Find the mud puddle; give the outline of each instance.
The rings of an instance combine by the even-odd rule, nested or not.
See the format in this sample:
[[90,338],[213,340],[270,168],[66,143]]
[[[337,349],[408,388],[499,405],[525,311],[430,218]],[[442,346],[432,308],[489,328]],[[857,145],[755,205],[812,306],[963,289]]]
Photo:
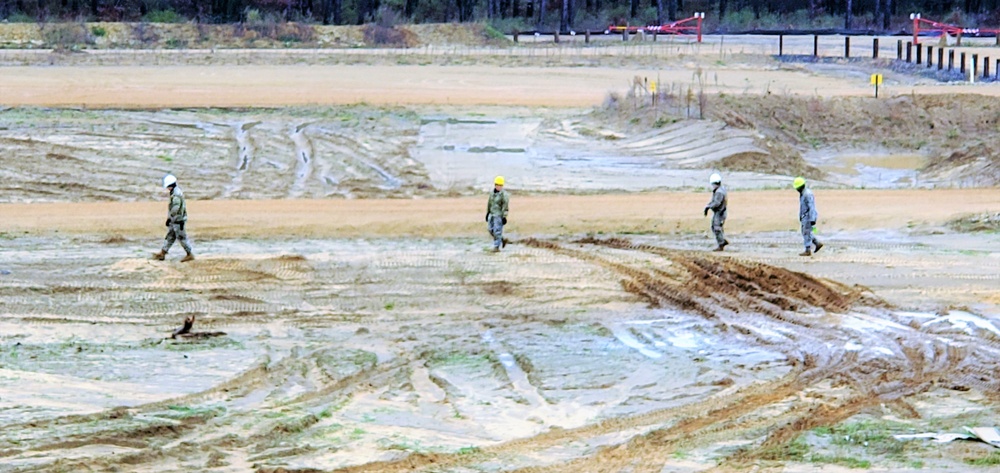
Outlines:
[[828,181],[841,185],[859,188],[893,188],[930,186],[932,181],[921,183],[920,170],[929,162],[929,158],[921,154],[901,154],[870,152],[843,152],[818,151],[803,154],[803,158],[810,164],[830,174]]

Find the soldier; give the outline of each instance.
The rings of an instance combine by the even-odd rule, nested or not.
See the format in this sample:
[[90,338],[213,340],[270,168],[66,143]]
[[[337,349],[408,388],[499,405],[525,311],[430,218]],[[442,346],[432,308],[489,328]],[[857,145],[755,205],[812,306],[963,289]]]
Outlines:
[[[818,252],[824,245],[814,236],[814,227],[818,217],[813,192],[806,185],[806,180],[802,177],[796,177],[793,182],[793,187],[800,193],[800,203],[799,216],[801,231],[804,242],[804,252],[799,254],[801,256],[811,256],[814,252]],[[814,245],[816,250],[811,250]]]
[[501,247],[505,247],[505,242],[502,235],[503,227],[507,222],[507,218],[509,207],[509,195],[504,189],[504,180],[503,176],[496,176],[494,183],[494,189],[489,198],[487,207],[486,220],[488,224],[488,230],[494,239],[494,251],[499,252]]
[[713,211],[713,216],[711,229],[715,236],[717,243],[717,247],[712,251],[722,251],[730,243],[725,239],[723,227],[727,216],[727,189],[721,185],[721,175],[717,173],[713,173],[710,177],[710,184],[713,190],[713,195],[711,200],[704,209],[704,214],[706,217],[710,209]]
[[187,253],[185,257],[180,260],[182,263],[194,260],[195,258],[186,236],[185,225],[187,218],[186,203],[182,191],[177,185],[177,180],[175,176],[168,175],[163,178],[163,184],[164,188],[169,189],[168,217],[166,223],[168,230],[162,249],[157,253],[153,253],[153,259],[162,261],[175,241],[178,240],[183,248]]

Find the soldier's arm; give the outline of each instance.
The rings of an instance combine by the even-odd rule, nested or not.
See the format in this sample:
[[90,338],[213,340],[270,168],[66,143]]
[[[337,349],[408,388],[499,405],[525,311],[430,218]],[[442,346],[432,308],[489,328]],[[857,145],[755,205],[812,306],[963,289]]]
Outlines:
[[509,195],[505,194],[504,195],[502,203],[502,214],[503,218],[506,218],[508,214],[509,208]]
[[718,210],[721,206],[723,201],[723,197],[721,192],[713,192],[713,196],[707,207],[712,210]]
[[176,196],[171,196],[169,210],[169,216],[171,219],[175,219],[179,217],[181,206],[180,198]]

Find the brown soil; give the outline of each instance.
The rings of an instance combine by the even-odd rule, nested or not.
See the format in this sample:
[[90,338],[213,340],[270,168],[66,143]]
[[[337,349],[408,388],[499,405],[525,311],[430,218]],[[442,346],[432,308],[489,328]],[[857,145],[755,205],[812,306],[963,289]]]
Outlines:
[[[311,237],[356,237],[365,235],[446,237],[483,235],[482,211],[484,197],[407,200],[352,200],[190,201],[190,233],[197,238],[234,238],[288,236]],[[700,211],[709,197],[704,193],[654,193],[627,195],[559,196],[519,196],[514,192],[509,230],[512,235],[571,234],[614,232],[665,234],[699,232],[709,225]],[[943,226],[946,222],[969,212],[995,212],[1000,206],[1000,189],[970,189],[966,190],[917,190],[871,191],[820,190],[816,192],[821,218],[819,225],[827,231],[873,228],[896,229]],[[130,237],[157,236],[166,204],[151,202],[133,203],[99,203],[1,204],[6,230],[9,235],[64,233],[84,235],[93,234]],[[734,192],[731,196],[727,231],[738,232],[788,231],[797,228],[797,195],[791,190]]]

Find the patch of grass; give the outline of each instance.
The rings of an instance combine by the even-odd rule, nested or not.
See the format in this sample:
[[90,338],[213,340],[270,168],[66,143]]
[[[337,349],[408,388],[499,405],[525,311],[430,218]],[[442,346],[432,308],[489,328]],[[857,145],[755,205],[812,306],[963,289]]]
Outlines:
[[91,34],[95,37],[104,37],[108,34],[105,28],[101,26],[92,26],[91,29]]
[[810,463],[834,464],[854,469],[866,469],[871,467],[870,461],[851,457],[820,455],[811,455],[809,459]]
[[174,158],[170,156],[165,154],[161,154],[157,156],[157,158],[166,163],[172,163],[173,159]]
[[760,458],[764,460],[775,461],[801,461],[805,460],[806,456],[809,452],[810,446],[800,437],[789,443],[775,447],[768,448],[761,451]]
[[470,446],[466,447],[461,447],[456,453],[459,455],[470,455],[477,454],[481,452],[481,448],[474,446]]
[[975,458],[967,458],[963,460],[967,464],[975,466],[996,466],[1000,465],[1000,452],[994,451],[988,455],[983,457]]
[[395,307],[395,303],[390,301],[384,305],[385,310],[393,310]]
[[155,23],[182,23],[188,20],[173,10],[157,10],[149,12],[142,18],[144,22]]
[[908,425],[889,422],[862,421],[832,427],[832,444],[844,446],[859,445],[873,453],[883,455],[897,455],[903,453],[904,443],[892,437],[892,433],[905,429],[910,430]]

